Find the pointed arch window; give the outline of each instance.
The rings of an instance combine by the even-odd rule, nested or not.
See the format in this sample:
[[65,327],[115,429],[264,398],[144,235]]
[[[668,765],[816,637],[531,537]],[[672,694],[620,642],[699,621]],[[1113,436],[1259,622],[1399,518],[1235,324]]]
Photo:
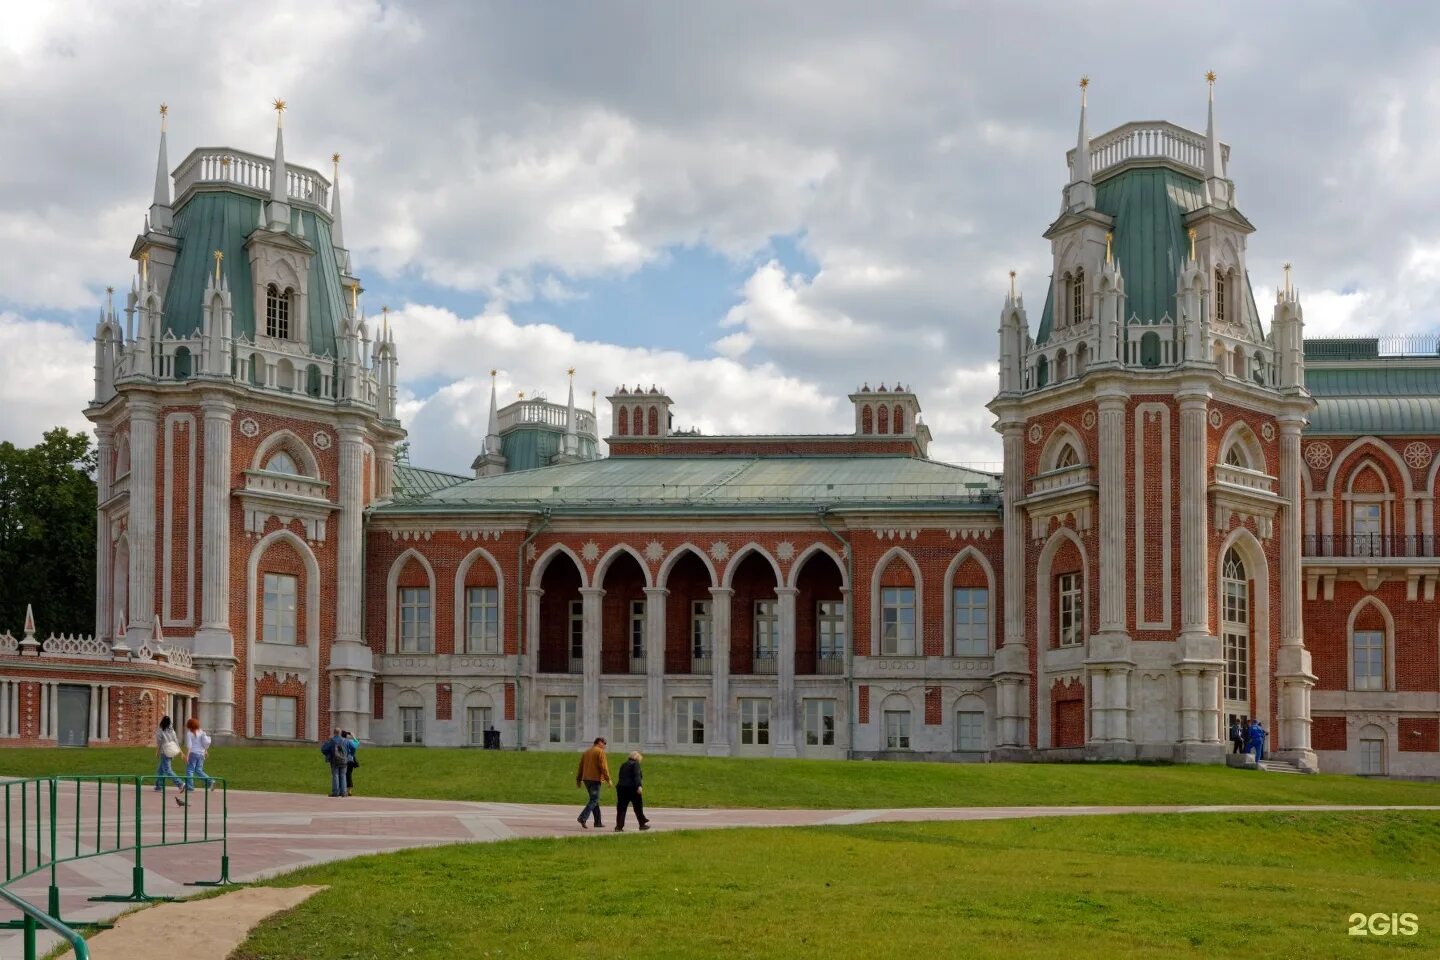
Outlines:
[[1248,460],[1240,443],[1236,442],[1230,446],[1224,458],[1225,465],[1246,469],[1250,467]]
[[881,405],[878,411],[878,434],[889,434],[889,422],[888,407]]
[[1057,456],[1054,469],[1059,470],[1079,465],[1079,457],[1073,444],[1066,443],[1062,448]]
[[1075,271],[1070,283],[1070,322],[1074,324],[1082,322],[1084,318],[1085,292],[1085,280],[1083,268],[1079,268]]
[[620,407],[617,419],[617,434],[620,436],[627,436],[629,432],[629,419],[627,407]]
[[644,435],[644,411],[642,407],[636,406],[632,412],[632,431],[634,435],[639,436]]
[[861,430],[862,434],[868,435],[873,433],[873,412],[871,406],[867,405],[862,407],[861,416]]
[[270,457],[266,464],[265,469],[270,472],[287,474],[297,476],[303,476],[303,472],[299,469],[291,455],[284,450],[280,450]]
[[651,406],[648,412],[648,431],[651,436],[659,436],[658,417],[658,407]]
[[266,287],[266,336],[279,339],[291,339],[291,300],[293,291],[289,288],[282,290],[273,282]]
[[1227,298],[1226,278],[1223,272],[1217,271],[1215,277],[1215,306],[1214,313],[1216,323],[1227,323],[1226,296]]
[[1225,552],[1222,562],[1221,628],[1225,666],[1225,699],[1231,702],[1239,712],[1244,712],[1248,702],[1249,676],[1250,592],[1246,568],[1237,551],[1232,547]]
[[898,434],[904,432],[904,413],[902,407],[897,404],[893,409],[892,430]]

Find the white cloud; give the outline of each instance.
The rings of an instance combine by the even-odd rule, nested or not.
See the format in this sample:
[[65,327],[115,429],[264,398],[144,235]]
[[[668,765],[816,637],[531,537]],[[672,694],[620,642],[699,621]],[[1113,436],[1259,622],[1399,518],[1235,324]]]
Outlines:
[[62,425],[74,431],[88,430],[88,423],[81,412],[92,397],[94,351],[91,343],[67,325],[27,319],[11,312],[0,312],[0,407],[6,414],[0,421],[0,440],[26,447],[39,442],[45,430]]

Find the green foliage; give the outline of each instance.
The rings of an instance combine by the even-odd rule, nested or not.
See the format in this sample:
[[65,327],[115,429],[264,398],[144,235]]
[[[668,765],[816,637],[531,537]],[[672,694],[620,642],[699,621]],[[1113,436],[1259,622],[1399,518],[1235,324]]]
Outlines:
[[[923,957],[1115,958],[1120,957],[1237,958],[1364,956],[1387,950],[1432,957],[1439,948],[1440,815],[1423,813],[1318,813],[1138,815],[959,823],[880,824],[846,827],[593,835],[419,849],[302,869],[272,883],[329,885],[301,906],[264,922],[231,957],[240,960],[498,957],[821,957],[910,960]],[[1346,933],[1350,913],[1417,913],[1421,932],[1413,937],[1357,938]],[[337,932],[335,914],[348,917],[349,927]]]
[[96,486],[94,480],[96,457],[89,435],[56,428],[45,433],[42,442],[26,450],[7,442],[0,443],[0,633],[7,629],[19,635],[27,603],[32,604],[39,633],[93,633],[95,625]]
[[[839,809],[856,808],[973,806],[1220,804],[1395,804],[1440,805],[1440,784],[1381,781],[1351,776],[1286,776],[1212,766],[1111,764],[963,764],[721,758],[656,754],[645,757],[646,801],[657,806]],[[363,746],[355,785],[361,795],[473,801],[580,804],[584,796],[573,786],[578,753]],[[315,747],[216,747],[206,765],[211,774],[227,777],[233,788],[295,792],[328,791],[328,772]],[[150,748],[0,749],[0,774],[22,776],[62,773],[152,772],[154,751]]]

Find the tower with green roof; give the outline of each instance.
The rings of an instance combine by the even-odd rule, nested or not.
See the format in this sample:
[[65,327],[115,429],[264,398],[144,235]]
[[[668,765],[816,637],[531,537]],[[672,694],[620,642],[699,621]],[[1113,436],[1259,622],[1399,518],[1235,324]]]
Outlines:
[[1219,760],[1226,717],[1261,717],[1282,753],[1311,766],[1308,692],[1314,681],[1303,640],[1300,588],[1300,433],[1313,406],[1304,384],[1301,308],[1287,273],[1267,332],[1251,291],[1245,251],[1254,227],[1239,209],[1226,146],[1217,136],[1212,73],[1204,133],[1163,121],[1129,123],[1090,138],[1084,79],[1077,144],[1067,155],[1069,174],[1059,215],[1046,231],[1054,264],[1039,322],[1032,336],[1022,296],[1012,286],[1000,316],[1000,390],[991,405],[1004,438],[1006,637],[996,663],[1000,744],[1023,745],[1033,724],[1040,748],[1082,747],[1092,756]]

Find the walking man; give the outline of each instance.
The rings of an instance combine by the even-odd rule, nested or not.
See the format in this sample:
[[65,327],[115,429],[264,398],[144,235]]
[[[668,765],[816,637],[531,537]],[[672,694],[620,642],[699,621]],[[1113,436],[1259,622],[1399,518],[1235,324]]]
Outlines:
[[1255,755],[1257,763],[1264,760],[1264,748],[1267,735],[1262,723],[1257,719],[1252,725],[1250,733],[1251,741],[1255,751]]
[[648,820],[643,811],[642,789],[643,779],[640,767],[643,756],[637,751],[629,754],[628,758],[620,768],[616,785],[617,805],[615,832],[623,832],[627,808],[632,805],[641,831],[649,830]]
[[594,826],[598,828],[602,827],[599,801],[601,785],[611,783],[605,749],[607,741],[602,737],[597,737],[591,746],[581,756],[576,778],[576,787],[584,786],[588,793],[587,803],[577,819],[581,826],[588,829],[587,819],[593,811]]
[[350,757],[349,747],[339,728],[332,730],[332,736],[321,746],[321,751],[329,766],[331,774],[331,797],[344,797],[346,793],[346,774]]
[[1243,736],[1240,717],[1232,715],[1229,730],[1229,737],[1232,743],[1232,753],[1237,754],[1243,753],[1244,738]]

